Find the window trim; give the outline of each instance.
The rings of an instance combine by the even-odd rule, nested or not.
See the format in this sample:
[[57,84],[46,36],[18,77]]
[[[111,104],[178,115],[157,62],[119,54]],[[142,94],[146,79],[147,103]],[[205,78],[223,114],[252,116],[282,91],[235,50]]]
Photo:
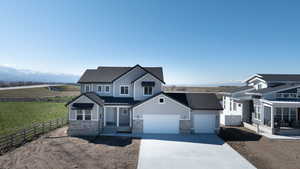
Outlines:
[[[119,91],[120,95],[126,96],[129,95],[129,90],[129,85],[120,85],[120,90]],[[121,93],[122,89],[122,87],[127,87],[128,88],[127,92],[128,90],[128,93],[127,94],[123,94]],[[124,89],[124,91],[125,91],[125,90]]]
[[[143,86],[143,96],[152,96],[153,95],[153,87],[151,86]],[[148,87],[152,88],[151,90],[151,94],[145,94],[145,88]]]
[[82,111],[82,120],[78,120],[77,117],[78,113],[77,112],[81,109],[77,109],[76,111],[75,109],[75,117],[76,121],[93,121],[92,116],[92,110],[90,110],[90,115],[91,119],[90,120],[86,120],[85,117],[86,113],[86,109],[85,111],[84,109],[80,111]]
[[[91,85],[89,84],[85,84],[85,89],[84,87],[85,91],[86,92],[91,92]],[[88,86],[89,90],[89,91],[86,90]]]
[[[104,91],[102,89],[103,85],[97,85],[97,92],[102,93]],[[99,88],[100,86],[101,90],[99,92]]]

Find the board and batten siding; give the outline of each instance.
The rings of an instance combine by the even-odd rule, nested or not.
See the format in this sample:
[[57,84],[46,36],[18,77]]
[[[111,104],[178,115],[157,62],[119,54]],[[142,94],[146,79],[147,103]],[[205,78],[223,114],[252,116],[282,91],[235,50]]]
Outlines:
[[143,81],[153,81],[155,82],[155,86],[152,89],[153,95],[154,95],[162,91],[162,82],[150,74],[148,73],[139,79],[134,82],[134,100],[144,100],[152,96],[145,96],[144,93],[144,87],[141,85]]
[[[134,80],[145,73],[145,72],[142,68],[138,67],[135,67],[135,68],[125,74],[113,82],[113,96],[116,97],[133,97],[133,85],[132,81]],[[123,85],[128,85],[129,87],[128,95],[121,95],[120,92],[120,86],[122,86]]]
[[[133,119],[143,119],[143,115],[148,114],[167,114],[180,115],[180,119],[183,120],[189,120],[190,118],[190,108],[185,106],[180,103],[169,98],[162,94],[159,95],[133,108]],[[165,99],[165,103],[162,104],[158,102],[160,98],[164,98]]]

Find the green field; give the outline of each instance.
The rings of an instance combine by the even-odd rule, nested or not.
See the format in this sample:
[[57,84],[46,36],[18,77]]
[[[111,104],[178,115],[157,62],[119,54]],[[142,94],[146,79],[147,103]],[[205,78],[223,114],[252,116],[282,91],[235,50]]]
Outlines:
[[11,90],[1,90],[0,93],[0,98],[36,98],[55,97],[71,97],[76,96],[80,94],[79,87],[80,86],[66,85],[64,86],[51,87],[56,90],[48,90],[50,89],[46,87],[34,88],[19,89]]
[[13,129],[25,127],[35,122],[50,121],[48,120],[55,119],[61,117],[67,117],[67,109],[64,105],[66,104],[64,103],[42,102],[0,102],[0,135],[3,134],[10,133],[8,132],[15,130]]

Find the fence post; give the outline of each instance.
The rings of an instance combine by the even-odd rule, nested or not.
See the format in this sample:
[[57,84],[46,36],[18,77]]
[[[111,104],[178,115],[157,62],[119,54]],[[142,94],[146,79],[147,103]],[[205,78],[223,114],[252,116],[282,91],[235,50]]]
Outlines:
[[14,139],[13,135],[15,134],[11,134],[10,137],[10,147],[13,147],[14,145]]
[[27,142],[26,141],[26,129],[23,129],[23,143]]
[[36,125],[33,126],[34,132],[33,138],[34,136],[35,138],[37,134],[36,131]]
[[56,128],[60,127],[59,126],[59,122],[57,117],[56,122]]
[[42,134],[44,134],[45,130],[45,124],[46,123],[42,122]]
[[50,120],[49,125],[49,130],[47,131],[51,131],[52,121],[53,120]]

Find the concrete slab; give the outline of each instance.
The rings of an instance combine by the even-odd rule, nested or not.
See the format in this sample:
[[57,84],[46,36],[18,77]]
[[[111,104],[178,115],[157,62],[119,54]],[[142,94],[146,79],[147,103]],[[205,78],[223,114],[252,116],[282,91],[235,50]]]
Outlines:
[[139,155],[138,169],[207,169],[254,169],[256,168],[234,150],[227,144],[222,141],[218,136],[214,135],[143,135],[142,137],[140,150]]

